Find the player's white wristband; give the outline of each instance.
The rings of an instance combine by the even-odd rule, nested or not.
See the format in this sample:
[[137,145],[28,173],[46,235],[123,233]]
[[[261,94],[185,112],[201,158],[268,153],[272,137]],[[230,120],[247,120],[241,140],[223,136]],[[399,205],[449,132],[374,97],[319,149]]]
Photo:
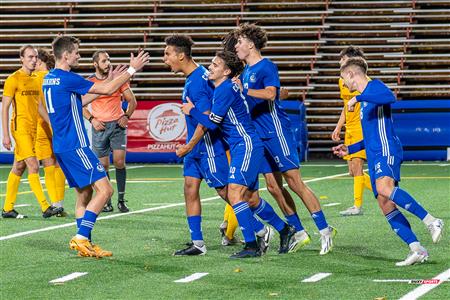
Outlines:
[[133,76],[136,72],[135,67],[134,69],[131,65],[127,70],[127,72],[131,75],[129,76]]

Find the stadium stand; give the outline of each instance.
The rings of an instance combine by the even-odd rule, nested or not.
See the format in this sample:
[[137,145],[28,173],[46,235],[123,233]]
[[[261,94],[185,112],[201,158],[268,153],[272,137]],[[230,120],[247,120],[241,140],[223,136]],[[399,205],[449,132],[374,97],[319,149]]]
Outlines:
[[382,79],[392,87],[399,99],[445,99],[450,95],[450,85],[448,81],[450,74],[450,1],[431,0],[373,1],[329,1],[325,0],[303,1],[182,1],[168,0],[150,1],[86,0],[66,2],[42,1],[21,1],[3,0],[0,4],[0,16],[2,23],[0,30],[1,49],[0,82],[2,87],[7,75],[18,68],[17,49],[24,44],[48,47],[56,34],[72,34],[82,39],[81,64],[78,70],[83,76],[91,73],[90,55],[96,50],[105,49],[110,53],[114,63],[126,63],[131,50],[142,47],[151,52],[152,60],[145,72],[138,73],[131,84],[139,100],[180,99],[183,82],[182,78],[171,75],[162,60],[165,36],[175,32],[190,34],[196,42],[194,53],[197,62],[207,65],[220,45],[220,38],[227,32],[242,22],[257,22],[268,31],[270,40],[264,54],[278,64],[282,85],[290,90],[289,100],[303,99],[306,106],[309,134],[309,149],[313,152],[328,152],[332,144],[330,137],[342,107],[338,87],[338,55],[341,49],[350,44],[361,46],[365,50],[370,68],[370,76]]

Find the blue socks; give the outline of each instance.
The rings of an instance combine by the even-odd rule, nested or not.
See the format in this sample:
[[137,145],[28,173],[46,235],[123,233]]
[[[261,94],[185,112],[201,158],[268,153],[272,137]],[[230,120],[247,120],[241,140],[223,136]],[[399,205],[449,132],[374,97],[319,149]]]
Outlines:
[[198,215],[196,216],[189,216],[187,217],[188,225],[190,230],[191,236],[191,240],[194,241],[203,241],[203,237],[201,227],[202,217]]
[[313,219],[319,231],[324,229],[328,228],[328,224],[322,211],[323,210],[319,210],[319,211],[312,213],[311,216]]
[[295,214],[285,216],[288,224],[294,227],[297,232],[304,230],[304,228],[301,223],[301,222],[297,213],[293,213]]
[[258,217],[272,226],[279,232],[285,228],[286,224],[275,212],[272,206],[263,199],[261,198],[258,206],[253,208],[250,208]]
[[411,227],[408,221],[405,217],[398,209],[395,209],[389,213],[385,216],[387,220],[396,234],[406,243],[409,245],[410,244],[414,242],[418,242],[418,241],[415,235],[411,229]]
[[251,223],[255,233],[256,234],[264,229],[264,225],[261,221],[257,219],[255,214],[253,214],[251,219]]
[[391,200],[396,204],[406,210],[413,214],[422,220],[423,220],[428,213],[414,198],[405,191],[399,188],[400,187],[395,187],[392,193],[389,198]]
[[77,221],[77,226],[80,219],[81,219],[81,221],[79,224],[78,230],[77,234],[87,238],[88,239],[92,238],[91,237],[91,232],[93,228],[97,218],[97,214],[91,211],[87,210],[86,210],[84,215],[82,219],[80,217]]
[[254,229],[252,226],[252,219],[254,219],[253,213],[251,211],[249,207],[247,202],[239,202],[232,206],[239,224],[241,230],[245,241],[247,243],[251,243],[256,241],[255,235],[254,233]]

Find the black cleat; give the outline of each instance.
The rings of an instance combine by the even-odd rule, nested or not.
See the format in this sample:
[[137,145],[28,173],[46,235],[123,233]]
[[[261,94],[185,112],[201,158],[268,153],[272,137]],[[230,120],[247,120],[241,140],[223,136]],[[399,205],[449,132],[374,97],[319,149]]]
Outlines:
[[192,245],[187,247],[187,248],[176,251],[173,255],[176,256],[188,256],[205,255],[207,251],[206,248],[206,246],[204,245],[200,247],[195,245],[196,244],[192,244]]
[[234,259],[249,258],[256,257],[260,257],[262,254],[260,250],[261,249],[251,248],[246,246],[244,249],[239,252],[235,253],[228,258]]
[[2,210],[2,217],[5,218],[11,218],[20,219],[27,218],[27,216],[19,213],[15,210],[14,209],[10,211],[6,211]]
[[63,210],[63,208],[62,207],[58,207],[50,206],[42,213],[43,218],[49,218],[58,214],[59,212],[60,214]]
[[262,256],[263,255],[267,252],[267,251],[270,245],[270,241],[271,241],[274,235],[274,231],[271,227],[267,226],[265,226],[266,231],[265,232],[264,236],[260,237],[261,236],[256,236],[257,240],[256,240]]
[[121,200],[123,201],[119,201],[117,206],[118,206],[119,211],[123,213],[129,212],[129,208],[126,206],[125,201],[126,200]]
[[110,199],[105,205],[103,209],[102,208],[102,212],[113,212],[114,209],[112,205]]
[[280,233],[280,243],[279,254],[283,254],[288,253],[290,243],[296,232],[294,227],[287,225],[286,226]]

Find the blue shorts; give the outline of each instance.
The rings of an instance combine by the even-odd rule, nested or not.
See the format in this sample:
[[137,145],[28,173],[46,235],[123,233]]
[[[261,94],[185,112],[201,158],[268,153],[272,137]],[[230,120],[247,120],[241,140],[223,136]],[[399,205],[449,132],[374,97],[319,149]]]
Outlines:
[[183,176],[188,176],[200,179],[204,179],[208,186],[212,188],[217,188],[222,187],[227,185],[227,180],[229,169],[228,159],[225,154],[222,154],[212,158],[204,157],[199,158],[185,157],[184,162]]
[[387,156],[377,155],[372,159],[368,160],[369,174],[371,181],[373,191],[375,198],[379,195],[376,189],[376,179],[387,176],[394,179],[396,186],[400,180],[400,171],[402,160],[399,156]]
[[279,137],[278,136],[266,139],[262,139],[264,146],[265,150],[264,154],[266,161],[261,164],[261,173],[270,173],[278,171],[285,172],[292,169],[299,169],[299,159],[295,142],[292,133],[284,133],[284,135]]
[[259,164],[263,155],[263,147],[260,143],[259,145],[253,145],[253,149],[249,149],[244,145],[238,145],[233,148],[230,154],[231,158],[229,174],[228,179],[228,183],[232,183],[242,185],[248,187],[249,190],[253,191],[258,190],[259,186],[258,176],[259,172]]
[[83,148],[79,148],[71,151],[60,153],[55,153],[56,158],[62,170],[65,175],[70,187],[75,187],[82,188],[92,184],[102,178],[107,176],[105,170],[102,164],[89,147],[85,147]]

